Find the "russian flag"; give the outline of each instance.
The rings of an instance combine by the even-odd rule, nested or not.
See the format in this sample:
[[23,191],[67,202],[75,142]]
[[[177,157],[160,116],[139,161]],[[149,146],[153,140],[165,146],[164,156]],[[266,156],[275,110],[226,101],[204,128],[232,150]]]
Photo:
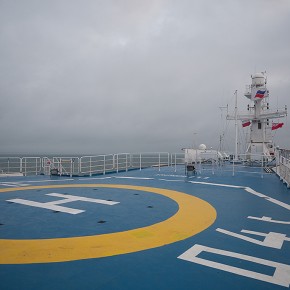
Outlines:
[[242,127],[246,127],[251,125],[251,122],[248,120],[244,121],[242,121]]
[[277,130],[275,129],[283,128],[281,127],[285,124],[283,123],[272,123],[272,130]]
[[256,100],[257,99],[261,99],[264,98],[266,94],[266,90],[258,90],[255,95]]

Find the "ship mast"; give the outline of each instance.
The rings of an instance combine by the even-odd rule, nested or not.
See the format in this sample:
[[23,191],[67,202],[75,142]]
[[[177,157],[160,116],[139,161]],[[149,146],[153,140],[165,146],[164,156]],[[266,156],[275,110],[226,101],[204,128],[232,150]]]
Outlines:
[[235,92],[235,155],[234,160],[237,161],[238,159],[238,130],[237,115],[238,111],[237,106],[237,89]]
[[248,114],[237,114],[237,96],[236,92],[235,112],[234,116],[227,115],[227,120],[235,120],[236,133],[235,148],[235,160],[237,157],[237,120],[241,120],[245,124],[250,126],[250,139],[247,147],[246,154],[248,160],[260,160],[262,156],[269,161],[273,159],[274,151],[274,146],[272,138],[272,124],[269,123],[271,119],[281,118],[287,116],[287,108],[281,110],[271,111],[269,107],[269,91],[267,88],[267,79],[264,73],[257,73],[251,76],[252,80],[252,84],[248,86],[245,95],[252,103],[252,106],[248,105]]

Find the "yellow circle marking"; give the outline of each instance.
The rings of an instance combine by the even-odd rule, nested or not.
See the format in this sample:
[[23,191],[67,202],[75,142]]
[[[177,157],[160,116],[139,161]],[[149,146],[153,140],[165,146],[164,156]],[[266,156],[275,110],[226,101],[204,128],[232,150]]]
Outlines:
[[136,190],[159,194],[169,198],[177,202],[179,209],[175,214],[166,220],[149,226],[126,231],[90,236],[86,236],[65,238],[20,240],[12,239],[0,239],[0,264],[19,264],[42,263],[59,262],[104,257],[111,256],[135,252],[162,246],[188,238],[200,232],[210,226],[216,220],[216,211],[209,203],[196,197],[181,192],[158,188],[126,185],[108,184],[79,184],[77,185],[65,185],[35,186],[15,188],[0,189],[0,192],[4,192],[50,188],[65,188],[98,187]]

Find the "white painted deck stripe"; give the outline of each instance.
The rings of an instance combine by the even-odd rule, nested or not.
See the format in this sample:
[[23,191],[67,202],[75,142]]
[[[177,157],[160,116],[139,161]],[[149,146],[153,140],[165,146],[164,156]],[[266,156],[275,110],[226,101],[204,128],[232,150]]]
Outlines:
[[72,209],[73,208],[64,207],[48,203],[43,203],[32,201],[20,199],[12,199],[6,201],[11,202],[25,205],[34,207],[43,208],[55,211],[62,212],[70,214],[78,214],[84,212],[84,210]]
[[144,180],[152,180],[155,178],[144,178],[146,177],[142,178],[140,177],[141,178],[137,177],[128,177],[118,176],[120,177],[114,176],[114,178],[121,179],[129,179]]
[[259,197],[266,198],[267,196],[263,194],[256,191],[249,187],[247,187],[243,188],[246,189],[244,190],[250,193]]
[[285,208],[285,209],[290,210],[290,205],[289,205],[277,200],[270,197],[266,197],[266,201],[267,200],[273,203]]
[[75,179],[67,179],[53,180],[50,179],[46,180],[38,180],[40,181],[32,180],[27,182],[33,183],[37,183],[52,182],[59,182],[68,181],[72,181]]
[[[205,266],[228,272],[243,276],[286,287],[289,287],[290,283],[290,278],[289,274],[290,270],[290,265],[280,263],[251,256],[242,254],[204,246],[202,245],[196,244],[177,258],[181,259],[198,264]],[[242,268],[239,268],[239,260],[243,260],[257,264],[273,267],[275,270],[273,275],[265,274]],[[237,259],[237,266],[233,266],[198,257],[198,255],[203,252],[207,252],[223,256],[231,257]]]
[[78,179],[79,181],[86,180],[99,180],[110,179],[113,177],[85,177],[87,178],[82,177]]
[[54,193],[50,193],[45,195],[64,198],[64,201],[63,199],[59,201],[54,201],[51,203],[58,204],[70,202],[77,201],[82,201],[94,203],[110,205],[114,205],[119,203],[120,202],[109,201],[107,200],[90,198],[78,196],[64,194]]
[[21,187],[28,186],[31,184],[21,183],[10,183],[6,182],[8,183],[2,183],[0,184],[1,186],[14,187]]
[[263,216],[262,218],[251,216],[246,217],[250,219],[254,219],[256,220],[268,222],[281,224],[285,224],[290,225],[290,221],[284,221],[274,220],[270,217]]
[[175,180],[163,179],[159,179],[157,180],[162,181],[175,182],[184,182],[184,180]]
[[239,186],[224,184],[213,183],[205,182],[193,181],[189,181],[190,183],[199,184],[209,185],[216,186],[226,187],[235,188],[244,188],[243,186]]
[[238,188],[243,189],[248,192],[259,197],[264,198],[268,201],[278,205],[288,210],[290,210],[290,205],[277,200],[261,193],[260,193],[249,187],[239,186],[230,185],[226,184],[221,184],[204,182],[190,181],[188,181],[189,183],[198,184],[210,185],[217,186],[233,188]]

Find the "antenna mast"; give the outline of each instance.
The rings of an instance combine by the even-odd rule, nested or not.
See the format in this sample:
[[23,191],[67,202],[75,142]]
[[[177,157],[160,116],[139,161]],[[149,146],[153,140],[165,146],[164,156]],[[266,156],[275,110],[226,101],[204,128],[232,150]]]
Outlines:
[[[237,108],[237,90],[236,93],[235,112],[234,116],[227,115],[227,120],[235,120],[236,133],[235,148],[235,160],[237,157],[237,120],[241,120],[243,123],[243,127],[250,126],[250,139],[246,151],[247,159],[252,161],[257,160],[261,160],[262,156],[270,162],[274,156],[274,146],[272,138],[272,133],[273,127],[269,120],[277,118],[281,118],[287,116],[287,107],[283,110],[270,111],[269,104],[269,92],[266,85],[267,83],[267,79],[264,72],[260,73],[256,73],[251,76],[252,80],[252,84],[247,87],[245,96],[254,103],[253,106],[248,105],[248,114],[238,115]],[[282,126],[278,127],[278,128],[282,127],[283,123],[278,123]]]

